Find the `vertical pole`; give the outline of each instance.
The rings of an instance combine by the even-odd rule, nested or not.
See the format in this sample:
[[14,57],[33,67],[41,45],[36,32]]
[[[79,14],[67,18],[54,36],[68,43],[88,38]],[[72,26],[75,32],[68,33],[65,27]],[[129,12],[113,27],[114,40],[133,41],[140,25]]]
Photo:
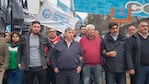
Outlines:
[[10,1],[11,13],[11,33],[12,31],[14,26],[13,23],[13,0],[8,0]]
[[73,13],[74,18],[76,15],[74,5],[74,0],[70,0],[71,9]]
[[0,1],[0,10],[2,6],[1,5],[2,1],[1,3],[1,0]]
[[[73,13],[73,16],[76,17],[76,15],[74,5],[74,0],[70,0],[71,9]],[[78,24],[79,24],[79,20],[75,25],[76,29]]]

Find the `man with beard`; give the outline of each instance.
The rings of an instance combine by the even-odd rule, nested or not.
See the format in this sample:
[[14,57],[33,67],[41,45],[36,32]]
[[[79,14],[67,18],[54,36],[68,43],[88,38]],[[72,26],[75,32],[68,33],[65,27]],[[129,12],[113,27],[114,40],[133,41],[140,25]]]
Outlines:
[[126,84],[126,71],[125,50],[126,41],[126,37],[120,34],[119,29],[119,27],[117,23],[110,23],[109,26],[109,32],[104,38],[102,42],[102,56],[103,56],[105,60],[104,59],[104,64],[103,64],[105,72],[106,80],[106,84]]
[[25,77],[25,81],[26,83],[24,84],[33,84],[33,79],[34,79],[36,75],[37,77],[37,81],[38,79],[39,84],[46,84],[47,72],[46,74],[47,70],[46,72],[47,66],[47,57],[48,57],[50,56],[46,56],[45,49],[45,47],[48,47],[49,51],[50,51],[52,47],[51,43],[48,38],[44,35],[40,33],[41,28],[40,23],[39,21],[33,21],[30,26],[31,30],[30,32],[22,36],[22,38],[21,38],[19,47],[18,52],[18,64],[19,68],[24,70]]

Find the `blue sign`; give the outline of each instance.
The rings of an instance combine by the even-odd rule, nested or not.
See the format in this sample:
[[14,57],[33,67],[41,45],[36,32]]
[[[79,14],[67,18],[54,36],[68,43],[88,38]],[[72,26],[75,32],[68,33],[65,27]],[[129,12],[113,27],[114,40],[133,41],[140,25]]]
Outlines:
[[75,11],[80,12],[84,12],[92,14],[99,14],[110,15],[112,7],[113,8],[120,8],[124,9],[124,8],[128,9],[129,8],[133,9],[132,12],[132,16],[148,17],[149,17],[149,0],[74,0]]
[[118,8],[113,11],[115,11],[114,14],[114,18],[120,19],[124,19],[128,18],[128,9]]

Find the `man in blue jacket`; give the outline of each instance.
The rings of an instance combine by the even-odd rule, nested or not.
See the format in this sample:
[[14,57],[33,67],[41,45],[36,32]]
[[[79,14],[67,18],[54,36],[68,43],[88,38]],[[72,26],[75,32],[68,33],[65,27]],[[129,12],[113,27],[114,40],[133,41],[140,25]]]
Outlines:
[[53,49],[51,57],[53,68],[54,66],[54,71],[56,74],[56,84],[79,84],[80,74],[81,68],[82,70],[83,58],[83,52],[81,48],[79,43],[73,40],[74,38],[74,30],[70,29],[72,28],[67,28],[65,31],[64,35],[64,39],[59,42],[55,45],[54,50]]

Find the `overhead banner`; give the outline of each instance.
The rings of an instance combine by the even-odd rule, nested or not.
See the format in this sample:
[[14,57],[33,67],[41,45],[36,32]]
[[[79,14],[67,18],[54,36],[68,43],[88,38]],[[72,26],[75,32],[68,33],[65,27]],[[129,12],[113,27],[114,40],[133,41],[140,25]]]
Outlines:
[[125,8],[131,8],[132,10],[132,16],[136,16],[145,17],[149,17],[149,0],[137,0],[135,1],[129,1],[125,4]]
[[[59,8],[73,16],[74,15],[72,10],[62,2],[59,0],[57,0],[57,5]],[[81,25],[85,23],[84,22],[82,18],[77,14],[75,14],[75,17],[78,18],[79,22],[77,24],[77,28],[80,28]]]
[[37,18],[37,21],[38,19],[41,23],[41,24],[51,28],[53,28],[63,33],[64,33],[65,29],[69,27],[72,28],[74,28],[76,24],[78,21],[79,20],[68,13],[65,12],[52,3],[51,3],[47,0],[46,0],[41,8],[40,12]]
[[133,16],[148,17],[149,17],[149,0],[74,0],[74,3],[75,11],[80,12],[84,12],[92,14],[97,14],[110,15],[112,7],[113,8],[127,8],[125,9],[131,8],[132,10],[131,15]]
[[86,12],[92,14],[103,14],[102,11],[103,13],[102,8],[104,5],[102,1],[104,0],[72,0],[74,1],[74,5],[75,11],[80,12]]
[[64,11],[72,15],[73,15],[73,11],[67,6],[62,2],[59,0],[57,0],[57,6]]
[[24,21],[25,23],[29,23],[35,20],[35,16],[36,18],[38,13],[39,13],[40,7],[40,0],[22,0],[23,11],[24,15]]

